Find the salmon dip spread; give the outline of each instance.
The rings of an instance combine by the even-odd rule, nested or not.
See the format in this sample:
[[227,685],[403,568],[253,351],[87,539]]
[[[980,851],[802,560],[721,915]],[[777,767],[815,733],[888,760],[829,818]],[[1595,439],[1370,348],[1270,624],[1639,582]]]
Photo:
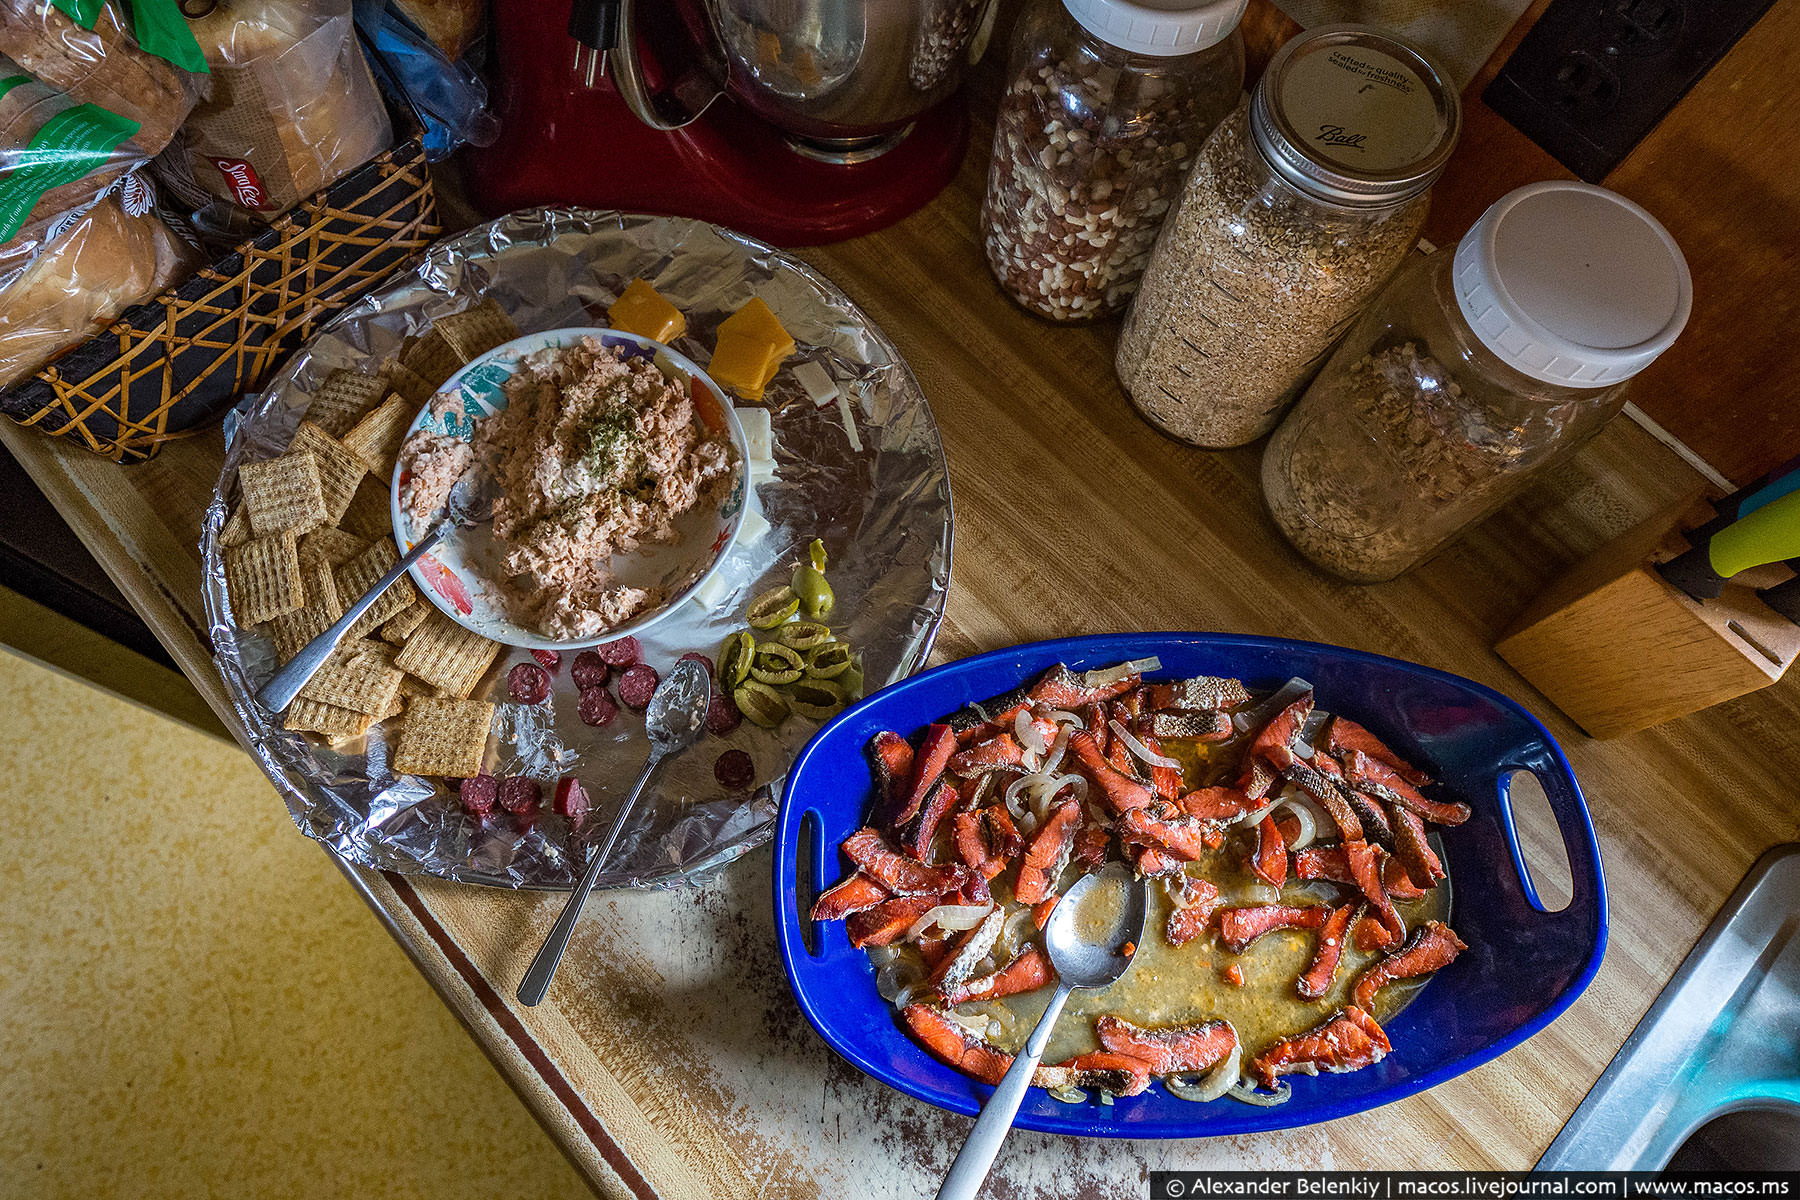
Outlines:
[[671,544],[679,540],[675,519],[697,506],[719,504],[731,488],[736,452],[727,434],[710,432],[697,417],[690,396],[645,357],[628,357],[590,336],[572,345],[540,349],[521,360],[516,373],[503,384],[508,406],[477,424],[466,458],[446,443],[451,440],[423,429],[412,434],[402,451],[413,481],[407,510],[415,519],[442,506],[454,481],[476,460],[486,465],[498,486],[492,533],[503,550],[501,592],[513,620],[559,641],[600,635],[665,602],[664,589],[628,586],[616,579],[609,558],[645,544]]

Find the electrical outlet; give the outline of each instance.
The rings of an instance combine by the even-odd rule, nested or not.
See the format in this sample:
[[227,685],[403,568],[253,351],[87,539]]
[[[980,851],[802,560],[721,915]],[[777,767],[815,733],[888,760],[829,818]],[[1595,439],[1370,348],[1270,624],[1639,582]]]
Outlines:
[[1774,0],[1552,0],[1481,97],[1484,102],[1585,181],[1600,182],[1773,4]]

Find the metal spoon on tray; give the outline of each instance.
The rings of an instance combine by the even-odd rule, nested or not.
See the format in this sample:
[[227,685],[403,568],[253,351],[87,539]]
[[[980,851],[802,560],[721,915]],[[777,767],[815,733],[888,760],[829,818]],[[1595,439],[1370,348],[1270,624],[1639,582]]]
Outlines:
[[1134,960],[1135,948],[1142,945],[1147,915],[1147,882],[1134,879],[1128,869],[1118,864],[1078,879],[1056,904],[1043,931],[1045,945],[1058,978],[1057,987],[1036,1027],[986,1104],[937,1195],[939,1200],[974,1200],[1008,1132],[1047,1047],[1058,1016],[1074,990],[1103,987],[1121,979]]
[[444,517],[341,615],[335,623],[312,639],[257,692],[257,700],[271,715],[284,711],[335,651],[350,629],[411,566],[452,531],[492,520],[495,487],[487,470],[476,469],[465,472],[454,484],[448,496]]
[[545,996],[584,904],[605,865],[638,798],[664,759],[691,746],[700,737],[711,696],[711,685],[706,667],[692,659],[680,661],[656,690],[646,713],[646,728],[652,743],[649,758],[629,793],[624,798],[602,843],[596,848],[583,875],[517,990],[517,997],[526,1006],[536,1006]]

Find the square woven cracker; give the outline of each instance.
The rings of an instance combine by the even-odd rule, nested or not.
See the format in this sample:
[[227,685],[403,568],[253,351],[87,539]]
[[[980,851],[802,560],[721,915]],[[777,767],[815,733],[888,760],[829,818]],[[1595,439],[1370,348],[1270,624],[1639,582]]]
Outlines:
[[284,712],[283,728],[292,731],[315,732],[325,735],[329,741],[335,743],[363,735],[372,723],[370,715],[300,697],[295,699]]
[[417,412],[418,404],[394,393],[343,437],[343,444],[377,477],[384,480],[391,477],[393,465],[406,436],[407,429]]
[[308,533],[298,540],[298,551],[303,570],[312,564],[323,563],[334,569],[355,557],[367,548],[369,540],[333,526],[323,526]]
[[463,779],[480,774],[495,706],[488,702],[442,698],[419,698],[409,701],[391,766],[396,773]]
[[[391,540],[372,541],[364,551],[337,569],[336,580],[339,595],[347,607],[352,605],[398,561],[399,556]],[[409,577],[403,575],[389,587],[351,628],[348,637],[355,638],[365,635],[413,603],[421,601]]]
[[381,626],[380,633],[382,640],[396,646],[403,646],[411,636],[426,619],[432,607],[429,603],[422,600],[409,606],[391,618]]
[[246,508],[241,499],[234,507],[221,527],[218,537],[220,546],[227,547],[241,545],[252,536]]
[[463,363],[450,343],[435,326],[408,346],[400,354],[400,364],[415,373],[434,390],[446,380]]
[[331,371],[308,403],[303,416],[334,437],[341,437],[382,400],[390,389],[386,380],[380,375],[357,370],[339,369]]
[[350,505],[339,523],[342,529],[363,538],[373,540],[389,540],[392,534],[391,497],[386,481],[372,476],[365,476],[359,485]]
[[501,648],[498,644],[460,626],[432,607],[426,618],[395,658],[395,666],[452,696],[465,697],[471,693]]
[[392,666],[392,651],[383,644],[346,641],[330,656],[299,694],[316,701],[376,716],[384,711],[397,693],[402,672]]
[[247,626],[258,625],[300,608],[304,602],[305,592],[293,533],[285,530],[265,537],[254,538],[239,546],[227,548],[224,554],[226,580],[233,611],[240,624]]
[[239,481],[252,532],[259,537],[286,530],[298,535],[329,522],[317,462],[308,453],[287,453],[275,458],[242,464],[239,470]]
[[312,422],[302,421],[288,448],[288,453],[305,452],[313,456],[319,473],[328,524],[335,525],[341,520],[367,470],[365,464],[343,443]]
[[520,336],[520,331],[492,297],[485,297],[478,305],[436,320],[433,329],[451,349],[461,363],[466,363],[493,348]]
[[385,365],[384,370],[387,375],[391,394],[398,394],[412,403],[415,410],[433,395],[436,385],[423,377],[415,370],[401,362],[393,361]]
[[337,593],[332,565],[321,560],[307,562],[302,551],[302,574],[306,596],[304,604],[294,611],[273,619],[264,628],[275,644],[279,661],[284,663],[290,660],[310,641],[328,628],[342,615],[343,606]]

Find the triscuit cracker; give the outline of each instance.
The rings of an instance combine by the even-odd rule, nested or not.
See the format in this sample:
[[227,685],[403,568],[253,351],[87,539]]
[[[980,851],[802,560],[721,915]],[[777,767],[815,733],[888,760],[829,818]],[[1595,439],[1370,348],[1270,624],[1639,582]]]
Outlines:
[[336,524],[341,520],[367,470],[365,465],[349,447],[311,421],[302,421],[288,448],[288,453],[305,452],[313,455],[319,475],[326,511],[327,524]]
[[409,701],[391,766],[396,773],[460,779],[471,778],[481,773],[495,705],[484,701],[438,698],[420,698]]
[[284,530],[265,537],[254,538],[236,547],[226,548],[224,555],[226,581],[234,613],[240,624],[248,626],[261,624],[300,608],[306,598],[293,532]]
[[404,397],[416,407],[424,404],[435,392],[437,386],[403,363],[394,360],[384,367],[391,393]]
[[304,416],[333,437],[342,437],[367,413],[379,404],[390,390],[387,381],[380,375],[358,370],[336,369],[329,374],[309,401]]
[[431,608],[429,603],[419,601],[402,610],[382,625],[380,632],[382,640],[396,646],[403,646],[409,638],[426,619]]
[[319,562],[335,569],[367,549],[368,540],[347,531],[331,526],[323,526],[304,535],[298,542],[298,552],[303,569]]
[[245,504],[240,500],[235,506],[221,527],[218,537],[219,544],[223,547],[240,546],[252,536]]
[[298,535],[329,522],[317,463],[309,453],[286,453],[273,459],[244,463],[239,469],[239,480],[252,532],[259,537],[286,530]]
[[305,590],[305,601],[301,607],[270,621],[265,628],[275,644],[279,661],[285,663],[290,660],[314,638],[331,626],[343,614],[343,606],[336,588],[332,565],[322,560],[306,561],[302,550],[302,574]]
[[364,476],[348,508],[339,523],[343,530],[365,539],[378,540],[390,539],[392,531],[391,495],[385,479],[379,479],[374,476]]
[[389,477],[408,428],[417,412],[418,404],[394,393],[378,407],[363,418],[341,441],[376,477],[384,479]]
[[[398,561],[399,555],[391,541],[375,540],[357,556],[337,569],[336,580],[338,592],[346,607],[352,606]],[[387,589],[352,627],[348,636],[359,637],[374,629],[413,603],[421,601],[409,577],[402,575]]]
[[433,329],[451,349],[461,363],[468,363],[483,353],[520,336],[520,331],[490,295],[472,307],[436,320]]
[[400,364],[416,374],[434,390],[452,375],[463,362],[440,330],[435,326],[402,350],[399,360]]
[[335,743],[363,735],[372,723],[370,715],[298,696],[285,711],[283,718],[283,728],[291,731],[314,732],[325,735],[329,741]]
[[433,608],[393,661],[397,667],[453,696],[466,697],[474,689],[500,649],[498,644],[462,627],[440,612]]
[[398,692],[402,672],[392,666],[392,656],[389,648],[375,643],[345,641],[325,662],[299,694],[303,697],[377,717],[385,710]]

